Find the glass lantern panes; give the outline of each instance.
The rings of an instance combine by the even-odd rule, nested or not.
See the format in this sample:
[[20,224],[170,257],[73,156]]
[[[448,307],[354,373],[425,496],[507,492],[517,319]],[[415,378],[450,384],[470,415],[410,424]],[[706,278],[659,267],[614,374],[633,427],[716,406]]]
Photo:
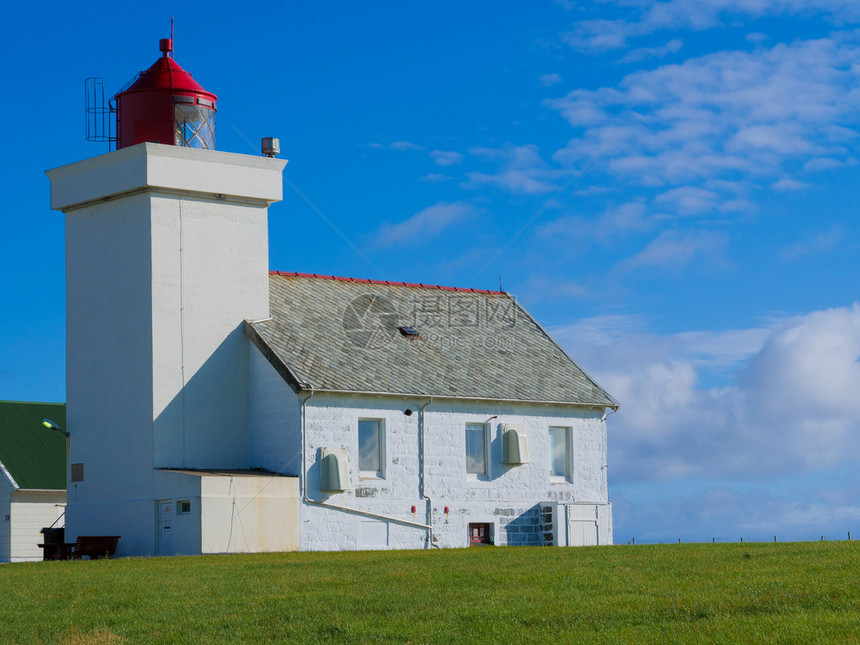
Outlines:
[[203,149],[215,150],[215,110],[201,105],[176,103],[175,108],[175,145]]

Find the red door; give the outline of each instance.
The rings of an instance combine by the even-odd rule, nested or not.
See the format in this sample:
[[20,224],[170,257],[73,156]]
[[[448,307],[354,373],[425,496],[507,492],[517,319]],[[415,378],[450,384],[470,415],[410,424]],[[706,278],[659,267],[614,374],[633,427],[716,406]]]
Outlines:
[[490,523],[469,523],[469,539],[470,545],[482,545],[491,544],[490,533]]

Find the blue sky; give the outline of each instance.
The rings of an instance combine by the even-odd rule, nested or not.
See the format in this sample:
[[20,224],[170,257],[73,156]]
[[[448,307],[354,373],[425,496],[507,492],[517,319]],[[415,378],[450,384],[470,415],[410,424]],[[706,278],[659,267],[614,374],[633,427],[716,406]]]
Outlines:
[[279,136],[286,167],[284,201],[270,208],[270,262],[273,269],[497,289],[499,280],[623,406],[609,418],[611,490],[617,542],[779,536],[798,538],[860,534],[860,395],[860,305],[855,304],[859,238],[856,218],[860,104],[860,4],[847,0],[610,0],[599,2],[365,3],[339,6],[288,2],[242,6],[147,4],[146,10],[98,2],[82,7],[57,2],[9,9],[2,51],[11,69],[0,109],[6,124],[0,263],[0,399],[64,401],[64,260],[62,215],[49,210],[49,186],[43,170],[106,152],[106,146],[84,141],[83,80],[101,75],[110,94],[155,60],[173,14],[176,21],[176,61],[218,97],[218,148],[258,155],[260,136]]

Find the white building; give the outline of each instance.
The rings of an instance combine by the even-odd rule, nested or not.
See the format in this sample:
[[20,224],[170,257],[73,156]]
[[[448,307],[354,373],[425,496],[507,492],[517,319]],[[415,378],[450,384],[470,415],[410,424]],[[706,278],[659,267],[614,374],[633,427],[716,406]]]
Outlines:
[[60,403],[43,403],[0,401],[0,562],[42,560],[44,551],[37,544],[45,542],[41,529],[48,527],[62,527],[66,495],[66,442],[64,434],[45,428],[42,419],[50,419],[61,428],[65,425],[65,406]]
[[[66,213],[67,341],[67,403],[70,457],[66,539],[82,535],[120,535],[118,555],[324,549],[456,547],[472,544],[609,544],[613,538],[606,475],[606,410],[618,404],[589,378],[513,299],[505,293],[268,272],[267,206],[281,199],[284,161],[214,151],[216,100],[172,60],[170,38],[160,41],[161,58],[117,95],[117,151],[49,171],[52,208]],[[273,140],[264,140],[265,152],[274,154]]]
[[476,541],[515,545],[611,543],[611,516],[607,492],[605,410],[617,404],[579,368],[513,298],[504,293],[274,272],[269,278],[271,319],[246,323],[246,332],[257,350],[250,353],[250,465],[299,477],[302,491],[300,545],[301,549],[460,547]]
[[460,547],[477,541],[499,544],[611,544],[612,527],[606,475],[606,410],[618,406],[507,293],[268,272],[267,205],[281,198],[281,174],[286,162],[268,158],[145,143],[49,171],[53,208],[66,212],[68,429],[71,435],[67,541],[80,534],[121,534],[118,555],[326,549]]

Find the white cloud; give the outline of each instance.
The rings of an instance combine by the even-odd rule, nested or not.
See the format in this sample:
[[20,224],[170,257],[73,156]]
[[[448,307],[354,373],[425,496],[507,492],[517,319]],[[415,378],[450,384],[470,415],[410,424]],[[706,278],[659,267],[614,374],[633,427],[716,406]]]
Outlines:
[[728,237],[725,233],[694,230],[689,231],[664,231],[639,253],[619,263],[617,269],[623,271],[629,271],[640,268],[654,267],[664,269],[674,270],[686,267],[697,261],[705,259],[714,264],[723,264],[722,253],[728,242]]
[[508,170],[492,174],[477,172],[467,173],[468,181],[462,185],[466,188],[473,188],[479,185],[491,185],[511,193],[528,194],[543,194],[556,190],[556,186],[536,177],[538,173],[524,170]]
[[767,328],[753,328],[738,330],[683,332],[675,335],[674,339],[680,351],[686,356],[698,367],[705,367],[712,370],[723,370],[729,368],[735,368],[742,362],[760,350],[769,333]]
[[790,156],[800,153],[807,153],[812,151],[813,147],[812,143],[806,139],[797,124],[785,123],[773,124],[761,124],[742,127],[735,133],[731,137],[726,144],[726,150],[733,152],[747,152],[760,150],[773,152],[783,155]]
[[838,168],[844,165],[843,161],[836,159],[823,157],[825,158],[819,158],[811,159],[804,164],[803,169],[809,172],[819,172]]
[[418,151],[423,150],[423,147],[412,142],[406,141],[396,141],[388,143],[382,143],[376,142],[368,144],[372,149],[389,149],[399,151]]
[[629,38],[643,32],[640,27],[632,23],[618,20],[596,19],[579,21],[575,29],[563,35],[563,41],[577,50],[592,53],[598,53],[625,47]]
[[646,353],[650,361],[659,363],[668,355],[671,361],[690,364],[694,367],[722,373],[726,370],[736,370],[747,360],[760,351],[765,341],[773,330],[768,327],[734,330],[683,332],[660,337],[649,333],[649,321],[639,314],[623,315],[608,315],[583,319],[574,324],[551,329],[553,335],[564,345],[577,348],[575,352],[590,351],[602,352],[601,348],[622,346],[626,349],[638,345],[637,353],[641,357]]
[[390,143],[388,147],[394,150],[404,151],[407,150],[414,150],[419,151],[423,149],[423,147],[417,144],[407,141],[395,141]]
[[404,221],[394,224],[385,221],[377,232],[376,239],[377,243],[382,246],[390,246],[396,244],[411,243],[433,237],[448,228],[474,215],[474,209],[470,203],[460,201],[451,203],[440,202],[424,209]]
[[718,195],[712,191],[694,187],[687,186],[673,189],[658,195],[655,199],[656,204],[668,204],[673,206],[677,212],[683,215],[697,214],[713,210],[717,205]]
[[573,242],[580,245],[585,244],[592,240],[605,245],[623,234],[650,231],[654,226],[654,220],[648,217],[646,205],[641,202],[631,202],[616,206],[610,206],[594,218],[574,215],[565,215],[555,220],[539,225],[536,229],[536,235],[546,240],[556,241],[561,244],[569,245]]
[[539,81],[541,85],[546,86],[552,86],[557,84],[561,82],[562,80],[561,76],[557,73],[552,73],[548,74],[545,74],[539,77]]
[[[628,482],[694,477],[711,478],[732,477],[751,481],[852,465],[860,454],[860,338],[860,304],[820,311],[774,323],[770,328],[661,336],[633,329],[605,335],[603,344],[588,343],[594,336],[577,334],[582,324],[550,330],[586,368],[621,404],[621,411],[610,420],[615,481]],[[702,381],[728,369],[729,375],[722,386],[702,385]]]
[[646,333],[648,326],[646,319],[640,315],[625,315],[615,314],[594,317],[583,319],[575,323],[561,327],[550,328],[552,335],[562,344],[570,347],[591,346],[605,346],[613,344],[622,338],[637,334]]
[[616,540],[629,541],[634,538],[638,544],[659,541],[674,541],[681,538],[685,541],[726,541],[737,542],[742,538],[746,541],[771,541],[775,535],[779,541],[798,541],[818,539],[822,534],[829,540],[846,538],[846,529],[856,525],[860,519],[860,506],[857,502],[860,487],[849,483],[836,490],[774,491],[761,485],[753,488],[735,486],[730,483],[684,495],[672,494],[664,498],[654,494],[645,505],[637,498],[636,491],[620,486],[613,488],[613,515]]
[[470,153],[478,157],[486,159],[504,162],[507,167],[518,168],[530,168],[545,165],[537,146],[532,144],[520,146],[507,146],[499,148],[476,147],[469,150]]
[[460,152],[453,151],[432,150],[430,155],[437,165],[446,166],[459,164],[463,161],[463,156]]
[[770,185],[775,190],[784,192],[789,191],[793,192],[794,191],[804,190],[811,187],[811,184],[804,182],[787,178],[782,178]]
[[542,194],[557,190],[557,186],[552,182],[552,178],[559,175],[560,171],[549,168],[540,156],[537,146],[530,144],[522,146],[507,146],[500,148],[472,148],[469,152],[477,157],[499,164],[499,168],[495,173],[471,172],[467,175],[468,181],[462,185],[466,188],[474,188],[485,185],[493,186],[512,193],[525,194]]
[[627,64],[653,58],[663,58],[669,54],[679,52],[683,45],[683,41],[679,39],[672,39],[662,46],[650,48],[639,48],[630,51],[617,62],[623,64]]
[[781,257],[788,261],[792,261],[800,259],[807,256],[829,251],[836,247],[843,240],[843,230],[841,226],[836,226],[826,231],[806,239],[783,250]]
[[544,104],[559,111],[575,130],[575,136],[551,157],[555,162],[575,168],[596,153],[621,130],[621,134],[600,155],[589,172],[606,172],[627,182],[645,186],[710,190],[716,193],[697,203],[687,201],[687,211],[706,210],[718,203],[738,199],[737,189],[728,195],[713,182],[723,180],[742,186],[747,191],[756,190],[763,182],[777,183],[790,167],[808,163],[811,170],[848,162],[860,120],[860,33],[838,33],[830,38],[782,44],[749,52],[733,51],[714,53],[675,64],[628,74],[615,86],[591,90],[577,89],[558,99],[547,100]]
[[595,53],[627,47],[631,39],[664,30],[684,30],[703,31],[748,18],[757,18],[769,16],[793,16],[815,14],[822,14],[836,21],[852,22],[860,19],[860,8],[854,0],[671,0],[659,2],[633,2],[617,0],[605,5],[624,5],[629,18],[623,19],[593,18],[579,21],[574,29],[563,36],[564,42],[581,51]]
[[[549,277],[538,275],[533,275],[516,285],[516,289],[523,293],[527,293],[531,300],[550,299],[556,302],[561,298],[582,298],[592,295],[588,286],[559,277]],[[506,278],[503,271],[501,278]]]
[[453,179],[452,177],[439,173],[430,173],[420,178],[420,180],[430,183],[436,183]]

